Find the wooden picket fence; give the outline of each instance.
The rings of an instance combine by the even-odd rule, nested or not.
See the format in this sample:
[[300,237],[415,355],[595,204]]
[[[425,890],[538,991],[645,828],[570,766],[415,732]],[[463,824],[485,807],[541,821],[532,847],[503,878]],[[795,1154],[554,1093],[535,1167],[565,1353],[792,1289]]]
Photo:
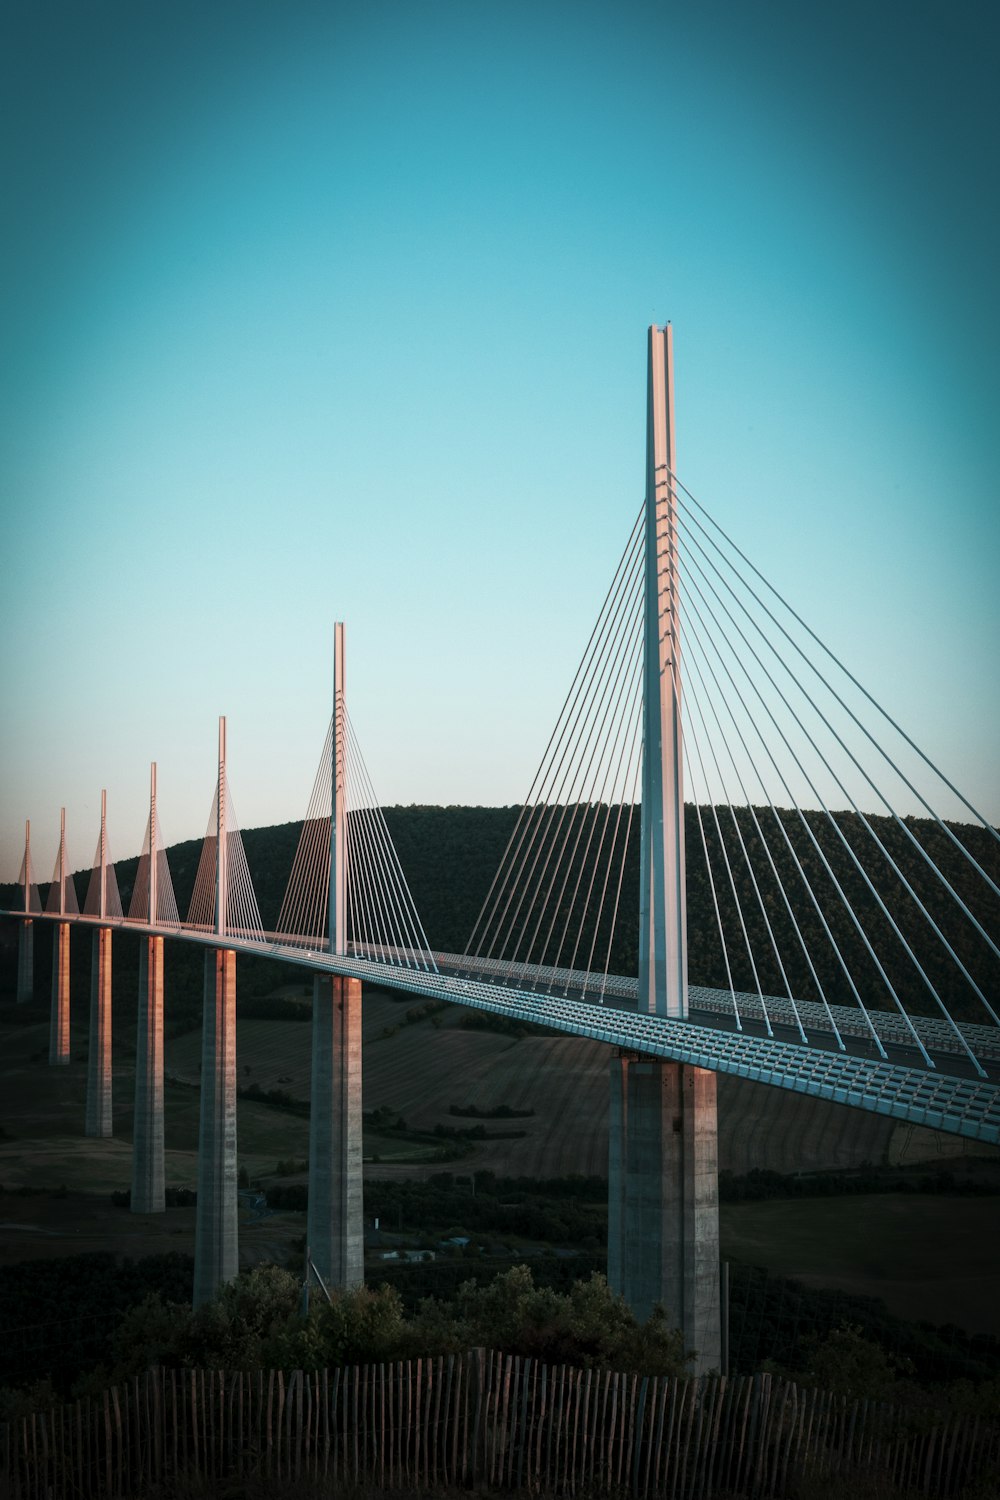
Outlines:
[[779,1496],[827,1475],[879,1471],[903,1488],[942,1498],[1000,1462],[1000,1424],[966,1416],[914,1429],[913,1418],[882,1403],[839,1397],[767,1375],[678,1379],[546,1366],[532,1360],[477,1349],[467,1354],[304,1373],[155,1369],[96,1396],[4,1424],[0,1432],[0,1495],[5,1500],[69,1500],[73,1497],[126,1497],[177,1474],[213,1481],[253,1473],[276,1481],[383,1486],[490,1486],[567,1494],[615,1493],[666,1500],[693,1500],[721,1493],[750,1497]]

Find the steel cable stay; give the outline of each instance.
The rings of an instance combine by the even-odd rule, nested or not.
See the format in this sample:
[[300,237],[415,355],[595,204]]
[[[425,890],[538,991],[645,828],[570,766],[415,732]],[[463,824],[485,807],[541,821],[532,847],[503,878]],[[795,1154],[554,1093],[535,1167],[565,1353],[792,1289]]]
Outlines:
[[[503,956],[531,881],[531,874],[525,879],[525,866],[534,849],[531,867],[533,873],[541,850],[548,842],[551,849],[552,829],[551,806],[561,801],[559,778],[565,784],[579,747],[578,724],[588,719],[592,711],[595,684],[605,681],[613,659],[614,641],[624,631],[629,616],[628,603],[630,594],[638,585],[639,555],[635,554],[630,574],[621,575],[623,586],[617,591],[612,610],[606,612],[607,627],[596,641],[588,670],[581,682],[571,716],[566,716],[558,742],[554,747],[548,767],[543,766],[536,780],[540,785],[535,805],[531,810],[530,836],[520,858],[517,850],[509,863],[504,886],[508,892],[503,911],[492,919],[497,924],[490,947],[497,957]],[[520,895],[513,914],[505,929],[500,924],[506,922],[510,904],[520,887]]]
[[[751,715],[737,685],[724,662],[724,668],[754,727],[765,751],[779,777],[792,809],[796,814],[816,852],[844,908],[848,914],[871,957],[908,1028],[914,1034],[912,1024],[887,977],[868,935],[847,898],[830,864],[774,755],[771,747],[763,735],[755,716]],[[733,659],[746,678],[778,732],[797,767],[818,800],[828,822],[835,826],[835,822],[791,747],[772,711],[760,691],[758,684],[753,681],[743,655],[734,652]],[[838,947],[835,945],[839,960],[874,1040],[880,1051],[884,1050],[880,1039],[852,975]],[[711,632],[711,638],[717,647],[718,636],[725,633],[720,630]],[[829,925],[823,915],[822,921],[828,936],[833,940]],[[695,590],[700,593],[696,580],[692,579]],[[821,912],[821,905],[817,902],[817,910]]]
[[[693,660],[706,701],[711,709],[763,847],[797,937],[798,942],[839,1047],[843,1051],[845,1046],[794,911],[794,906],[777,869],[771,849],[744,783],[731,747],[719,721],[714,696],[705,685],[700,656],[728,713],[741,745],[763,791],[766,801],[804,886],[821,918],[822,914],[816,897],[750,750],[728,697],[721,691],[715,670],[706,654],[698,630],[689,623],[692,613],[697,621],[701,617],[692,598],[686,601],[686,616],[682,629],[698,646],[699,656],[689,652],[689,659]],[[790,992],[789,997],[798,1017],[796,1002]],[[699,823],[702,815],[698,807]],[[704,854],[708,863],[707,847]],[[831,944],[833,939],[827,928]]]
[[[939,830],[959,851],[996,895],[1000,896],[1000,888],[889,755],[885,748],[846,702],[763,601],[693,514],[680,511],[708,540],[713,549],[848,716],[920,803]],[[962,795],[926,755],[801,618],[726,535],[717,527],[732,548],[788,612],[909,746],[995,840],[1000,841],[1000,833]],[[948,881],[860,763],[854,762],[890,815],[952,895],[971,916]],[[708,517],[707,511],[685,490],[699,510]],[[691,542],[693,533],[688,533],[687,542]]]
[[[579,835],[571,857],[577,867],[576,883],[568,905],[559,944],[552,962],[553,969],[559,969],[573,914],[578,908],[581,884],[585,870],[589,868],[590,877],[576,925],[576,938],[568,967],[572,970],[586,921],[591,911],[591,899],[598,869],[606,869],[604,889],[613,866],[622,807],[623,765],[627,752],[632,751],[637,730],[636,705],[641,706],[641,659],[642,639],[639,619],[633,655],[636,659],[627,665],[622,684],[626,699],[624,706],[616,705],[617,729],[611,753],[606,759],[603,781],[600,788],[594,787],[593,813],[585,846],[578,858]],[[605,860],[604,848],[613,809],[617,806],[616,831]],[[604,916],[603,892],[593,921],[594,941]],[[592,855],[593,837],[600,821],[601,831],[596,851]],[[546,945],[546,951],[558,913],[557,908],[553,913]],[[561,902],[566,880],[557,902]],[[627,845],[620,856],[624,860]],[[608,943],[613,942],[613,928]]]
[[332,752],[333,720],[331,715],[297,848],[278,919],[278,939],[289,944],[321,948],[327,945],[332,791]]
[[[709,673],[724,704],[741,745],[762,789],[772,813],[782,825],[729,701],[719,690],[718,679],[696,625],[689,625],[685,616],[681,629],[698,650],[689,652],[706,703],[711,712],[719,738],[724,747],[742,796],[741,806],[745,806],[761,844],[770,869],[833,1032],[841,1049],[844,1044],[796,917],[793,906],[774,860],[773,854],[742,776],[737,758],[719,716],[715,699],[705,683],[702,664]],[[727,802],[785,988],[803,1043],[806,1038],[793,987],[788,977],[752,862],[749,858],[732,800],[727,790]],[[704,717],[701,697],[696,702],[720,781],[725,785],[725,778],[715,752],[715,739]],[[702,620],[695,594],[686,599],[686,610],[698,621]],[[717,634],[706,629],[706,633],[718,654],[719,642]],[[805,876],[796,856],[796,865],[803,880]]]
[[[865,927],[850,901],[797,802],[793,799],[793,807],[806,830],[813,845],[820,857],[840,900],[851,919],[897,1009],[928,1067],[935,1067],[890,979]],[[737,654],[735,658],[784,744],[800,774],[804,777],[809,790],[816,799],[829,825],[838,837],[850,856],[855,866],[900,937],[896,924],[882,901],[826,804],[813,779],[806,770],[758,685],[753,679],[742,656]],[[814,742],[794,713],[781,690],[738,625],[733,620],[726,606],[722,602],[722,608],[753,658],[762,669],[769,683],[779,694],[782,701],[792,714],[794,722],[806,735],[808,742],[813,749],[817,749]],[[877,1035],[869,1017],[873,1036]],[[785,790],[791,795],[786,781]],[[709,582],[709,587],[714,595],[715,591]],[[702,572],[696,561],[695,567]],[[718,621],[713,615],[717,626]]]
[[[887,722],[893,729],[996,841],[1000,842],[1000,831],[979,812],[853,674],[766,578],[678,477],[668,469],[676,485],[780,604],[812,639],[823,652]],[[882,745],[858,719],[854,721],[883,757],[892,764]],[[907,786],[917,796],[930,815],[946,833],[953,837],[934,811],[907,781]],[[775,621],[795,649],[810,665],[817,676],[821,675],[791,636]],[[985,879],[990,879],[960,842],[955,840],[958,846],[977,867]],[[767,606],[755,595],[764,610]],[[724,556],[717,544],[713,543],[717,551]],[[848,713],[852,713],[847,705],[843,705]],[[691,516],[697,525],[697,517]]]
[[[642,583],[640,568],[641,559],[637,554],[627,587],[603,637],[599,657],[600,676],[594,674],[587,696],[581,699],[572,720],[568,722],[556,755],[542,782],[545,801],[539,799],[534,810],[537,814],[531,838],[521,860],[509,869],[506,880],[509,891],[491,946],[494,957],[506,959],[508,945],[515,943],[511,961],[515,961],[519,943],[516,933],[520,914],[530,893],[527,921],[564,820],[567,801],[573,794],[574,779],[580,764],[586,759],[594,734],[595,698],[598,705],[605,701],[608,685],[620,669],[622,652],[627,646],[629,624]],[[554,823],[552,813],[554,806],[562,809],[558,822]],[[547,857],[536,880],[536,871],[543,852]],[[519,891],[514,911],[507,917],[511,901]],[[576,732],[581,720],[584,726],[584,735]]]
[[[773,1030],[745,917],[722,828],[715,799],[710,797],[709,803],[724,864],[728,878],[730,891],[736,911],[764,1022],[768,1036],[773,1038]],[[686,753],[688,749],[688,732],[693,740],[707,795],[708,781],[696,726],[689,716],[681,715],[682,743]],[[694,702],[700,714],[696,699],[688,692],[684,703]],[[745,863],[750,869],[750,863],[740,837]],[[673,666],[675,688],[678,688],[676,670]],[[726,801],[735,824],[732,806]]]
[[366,812],[371,822],[371,847],[387,907],[394,914],[394,922],[401,934],[400,948],[407,966],[437,971],[421,921],[380,804],[377,797],[353,726],[345,707],[345,745],[353,769],[348,785],[358,786],[367,802]]
[[[487,943],[489,930],[496,919],[497,908],[508,881],[509,870],[516,864],[535,811],[539,804],[559,747],[570,729],[571,720],[592,670],[598,648],[605,632],[604,623],[616,612],[623,587],[627,591],[629,579],[642,556],[642,530],[643,512],[640,511],[595,624],[531,786],[471,934],[468,946],[470,956],[479,957]],[[478,932],[480,941],[473,948]]]
[[[105,915],[109,920],[122,921],[123,914],[115,867],[106,847],[106,837],[103,832],[99,834],[82,914],[99,918],[101,909],[102,844],[104,848],[104,879]],[[23,864],[19,883],[23,886]]]
[[155,918],[155,926],[181,926],[168,861],[160,827],[158,812],[153,811],[148,819],[131,898],[127,920],[145,924],[149,921],[149,900],[150,868],[155,860],[157,896]]
[[[835,938],[817,895],[806,873],[780,816],[765,788],[765,792],[776,821],[826,935],[878,1048],[882,1051],[882,1046],[847,963]],[[818,847],[803,812],[798,806],[768,743],[762,734],[755,717],[750,713],[745,700],[727,665],[720,655],[720,663],[749,721],[753,726],[764,750],[778,776],[796,814],[814,845]],[[764,785],[756,760],[748,751],[748,757],[762,786]],[[728,696],[721,693],[722,701],[728,705]],[[818,851],[823,860],[822,851]],[[714,634],[711,638],[715,642]]]
[[[858,808],[850,793],[750,642],[711,582],[694,558],[695,566],[772,688],[779,694],[797,729],[801,732],[838,789],[847,799],[852,809],[890,867],[942,942],[951,959],[956,963],[995,1022],[996,1014],[977,983],[968,972],[867,818]],[[768,712],[801,773],[806,777],[810,790],[820,803],[826,818],[895,934],[931,997],[939,1008],[976,1068],[980,1066],[962,1033],[900,929],[896,920],[840,826],[827,807],[812,779],[768,708]],[[821,723],[854,760],[834,728],[785,662],[781,662],[792,682],[819,718]],[[734,651],[734,657],[750,681],[745,654]],[[757,627],[765,643],[776,659],[781,660],[774,645]],[[719,631],[711,633],[714,641],[719,634],[726,636],[722,626]],[[969,914],[974,926],[981,931],[981,924]],[[872,954],[882,973],[880,961]],[[887,982],[887,988],[895,996],[893,989]],[[764,702],[755,683],[755,690]]]
[[[954,890],[947,878],[896,812],[884,793],[880,790],[790,668],[727,582],[713,565],[712,570],[727,589],[793,683],[889,812],[894,822],[905,834],[908,840],[952,898],[959,909],[991,949],[995,956],[1000,957],[1000,949],[962,898]],[[1000,1018],[954,949],[865,814],[861,812],[845,786],[813,743],[826,770],[830,772],[838,788],[848,800],[866,831],[876,844],[889,865],[995,1022],[1000,1022]],[[973,864],[992,888],[993,883],[970,854]],[[696,549],[704,555],[703,549],[695,542]]]
[[[374,837],[369,807],[352,807],[347,803],[347,834],[349,846],[348,871],[348,891],[357,890],[357,908],[363,915],[363,920],[350,938],[356,948],[373,947],[383,962],[389,963],[402,946],[402,932],[397,922],[395,909],[386,898],[383,874],[375,854]],[[355,766],[350,742],[345,745],[345,768],[348,788],[352,786]]]
[[[525,962],[530,961],[539,929],[551,904],[553,889],[563,863],[574,825],[579,819],[582,830],[594,792],[595,760],[597,775],[607,748],[607,726],[609,713],[618,714],[628,684],[630,661],[637,667],[641,650],[641,639],[628,643],[629,623],[626,619],[617,663],[602,683],[596,702],[591,707],[589,727],[586,740],[578,747],[579,761],[572,780],[562,788],[558,800],[560,810],[558,822],[552,833],[544,865],[539,875],[532,906],[538,913],[534,928],[525,945]],[[579,841],[579,835],[568,855],[564,882],[556,901],[557,909],[571,871],[573,855]],[[558,852],[547,888],[539,901],[539,895],[552,854],[558,846]],[[547,939],[534,961],[544,965],[548,944]],[[570,821],[562,834],[568,813]]]

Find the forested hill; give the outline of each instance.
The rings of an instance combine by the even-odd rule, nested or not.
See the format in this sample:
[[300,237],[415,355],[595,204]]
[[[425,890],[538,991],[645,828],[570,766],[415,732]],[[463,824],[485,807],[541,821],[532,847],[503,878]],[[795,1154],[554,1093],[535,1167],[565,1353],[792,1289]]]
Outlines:
[[[718,823],[703,809],[703,824],[715,875],[715,894],[730,941],[730,963],[736,988],[755,989],[726,868],[718,859],[718,828],[722,828],[762,988],[773,994],[785,993],[780,971],[770,951],[769,923],[797,997],[819,998],[770,864],[773,860],[789,893],[797,920],[829,1001],[851,1003],[852,996],[830,941],[794,868],[797,857],[820,895],[827,922],[866,1002],[884,1007],[892,1005],[856,925],[837,896],[833,881],[796,813],[781,813],[788,840],[781,838],[769,810],[759,813],[760,825],[769,831],[767,851],[748,809],[739,813],[740,832],[756,876],[759,898],[746,867],[728,809],[720,810]],[[385,808],[385,817],[432,948],[463,952],[516,821],[518,808],[413,806]],[[945,1003],[967,1019],[987,1021],[989,1017],[855,813],[838,814],[836,820]],[[915,895],[927,905],[959,957],[994,1005],[1000,1005],[1000,966],[970,922],[964,918],[907,834],[888,818],[871,818],[872,823]],[[836,832],[821,814],[808,814],[811,828],[836,881],[853,904],[901,999],[915,1012],[937,1013],[934,1001]],[[685,808],[688,873],[689,976],[692,983],[728,987],[697,811]],[[300,822],[244,831],[243,838],[265,928],[274,928],[299,838]],[[908,832],[925,848],[989,934],[1000,934],[1000,903],[943,830],[929,820],[907,819]],[[625,863],[611,969],[635,974],[638,930],[638,818]],[[167,853],[180,912],[186,913],[200,852],[199,840],[173,846]],[[953,823],[949,829],[1000,886],[1000,844],[984,829]],[[116,872],[126,911],[138,861],[119,861]],[[83,905],[89,871],[76,875],[78,898]],[[14,900],[12,887],[0,891],[5,905]]]

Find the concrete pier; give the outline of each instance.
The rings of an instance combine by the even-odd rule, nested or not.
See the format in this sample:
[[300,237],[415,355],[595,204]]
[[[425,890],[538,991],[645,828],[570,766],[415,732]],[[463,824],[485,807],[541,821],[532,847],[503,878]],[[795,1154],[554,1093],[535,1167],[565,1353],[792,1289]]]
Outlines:
[[236,1277],[238,1270],[236,1066],[236,955],[232,950],[216,949],[205,954],[204,998],[194,1284],[193,1300],[196,1307],[215,1299],[222,1285]]
[[364,1283],[362,1141],[362,985],[358,979],[318,976],[314,980],[307,1242],[313,1263],[329,1289],[346,1289]]
[[112,1112],[112,930],[101,926],[93,933],[92,946],[90,1014],[85,1121],[85,1136],[97,1138],[109,1138],[113,1135]]
[[664,1306],[670,1324],[682,1330],[686,1348],[696,1350],[694,1369],[698,1374],[721,1367],[718,1201],[716,1074],[700,1068],[629,1055],[613,1057],[610,1072],[609,1229],[608,1279],[641,1321],[648,1318],[657,1302]]
[[162,937],[150,937],[140,948],[136,1050],[131,1209],[134,1214],[164,1212],[165,1199],[163,1092],[163,1000],[164,996],[163,941]]
[[28,1003],[33,999],[34,983],[34,929],[32,919],[26,918],[19,922],[18,945],[18,961],[16,999],[17,1004]]
[[57,922],[53,934],[53,952],[50,1029],[49,1064],[57,1066],[68,1065],[70,1061],[70,928],[68,922]]

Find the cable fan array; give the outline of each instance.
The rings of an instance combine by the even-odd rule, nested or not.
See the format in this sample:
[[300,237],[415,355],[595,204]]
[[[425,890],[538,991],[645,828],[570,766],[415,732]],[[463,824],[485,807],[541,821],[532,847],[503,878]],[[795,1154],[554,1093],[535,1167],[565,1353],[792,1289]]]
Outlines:
[[27,849],[22,857],[17,884],[23,894],[20,904],[20,910],[29,914],[39,914],[43,911],[40,896],[37,884],[30,869],[31,859]]
[[[343,767],[346,809],[347,951],[355,956],[432,972],[436,967],[346,707],[343,711]],[[328,947],[334,722],[330,721],[278,923],[277,941],[317,949]]]
[[[641,515],[634,527],[530,791],[470,939],[468,950],[472,959],[493,959],[516,982],[577,987],[605,998],[626,870],[637,863],[639,820],[636,803],[641,773],[644,534]],[[634,968],[638,934],[634,933],[630,956]]]
[[[131,898],[127,920],[155,926],[181,926],[158,815],[154,804],[148,819]],[[155,900],[151,903],[150,896],[151,852],[155,862]]]
[[[257,942],[264,942],[264,933],[227,777],[223,777],[226,872],[226,910],[220,931],[231,937]],[[187,915],[187,925],[209,931],[215,931],[217,913],[218,815],[219,791],[216,787]]]
[[111,920],[122,920],[123,912],[115,867],[104,847],[105,858],[102,865],[102,846],[105,842],[103,831],[98,840],[83,910],[85,916],[98,917],[102,914],[102,880],[104,887],[104,916]]
[[[1000,987],[998,834],[892,720],[715,523],[691,493],[675,479],[680,557],[679,595],[682,725],[686,810],[690,978],[726,993],[736,1023],[790,1024],[805,1043],[809,1028],[866,1035],[883,1058],[885,1037],[905,1041],[932,1067],[928,1037],[964,1054],[982,1074],[974,1043],[996,1048],[998,1017],[990,998]],[[635,972],[638,914],[638,810],[635,806],[641,756],[642,520],[640,514],[540,769],[469,943],[472,959],[521,983],[599,994],[620,992],[609,971]],[[923,788],[932,783],[958,801],[979,827],[957,829],[940,818]],[[927,818],[902,817],[899,803],[920,806]]]

